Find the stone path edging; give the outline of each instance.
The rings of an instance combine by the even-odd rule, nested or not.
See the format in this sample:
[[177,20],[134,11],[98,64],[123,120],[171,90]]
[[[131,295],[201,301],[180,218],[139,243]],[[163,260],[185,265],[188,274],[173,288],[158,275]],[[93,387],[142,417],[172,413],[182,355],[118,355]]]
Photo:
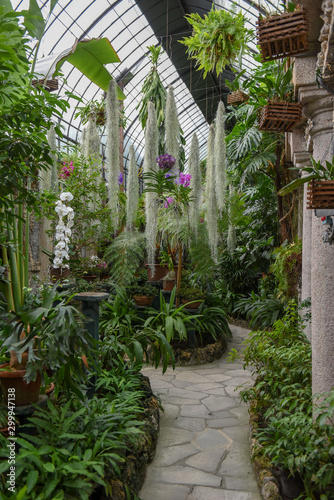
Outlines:
[[153,392],[159,397],[165,410],[160,419],[160,434],[155,458],[148,467],[144,484],[139,494],[141,500],[261,500],[250,457],[249,428],[249,417],[247,405],[241,402],[239,396],[240,389],[234,390],[243,383],[250,387],[253,383],[250,372],[243,370],[242,362],[227,363],[228,352],[232,347],[241,350],[243,341],[249,330],[232,325],[233,338],[222,358],[209,364],[197,366],[179,366],[173,371],[170,367],[163,376],[160,371],[150,367],[142,369],[145,376],[149,376]]

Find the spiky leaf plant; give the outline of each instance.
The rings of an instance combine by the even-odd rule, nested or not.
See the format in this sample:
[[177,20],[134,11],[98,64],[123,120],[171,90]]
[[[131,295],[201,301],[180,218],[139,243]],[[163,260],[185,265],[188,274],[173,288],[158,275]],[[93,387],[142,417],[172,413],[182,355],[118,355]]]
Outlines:
[[145,128],[148,115],[148,102],[153,102],[156,110],[158,126],[160,127],[163,123],[165,118],[165,110],[167,93],[162,83],[157,70],[158,62],[162,47],[160,46],[156,47],[153,45],[147,47],[149,51],[148,57],[151,59],[152,66],[148,75],[145,79],[141,92],[143,96],[140,103],[136,108],[140,107],[139,112],[139,119],[143,129]]
[[131,143],[129,151],[129,161],[128,178],[126,194],[127,195],[126,212],[126,226],[129,231],[133,229],[133,227],[139,200],[139,190],[138,171],[135,156],[134,146]]
[[214,153],[215,172],[217,205],[220,212],[223,210],[225,202],[227,182],[226,165],[226,154],[225,131],[225,107],[222,101],[220,101],[218,107],[216,117],[215,130]]

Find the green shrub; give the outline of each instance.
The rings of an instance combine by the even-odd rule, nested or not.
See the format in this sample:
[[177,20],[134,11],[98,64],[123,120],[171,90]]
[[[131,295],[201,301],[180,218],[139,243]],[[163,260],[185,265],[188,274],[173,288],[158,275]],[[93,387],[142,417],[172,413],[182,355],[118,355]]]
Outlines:
[[262,447],[260,451],[268,456],[273,464],[288,471],[292,476],[299,475],[303,481],[305,492],[300,498],[311,500],[319,499],[324,500],[334,499],[333,493],[326,490],[333,486],[334,470],[334,439],[333,434],[334,412],[334,390],[329,394],[323,395],[318,402],[312,400],[311,376],[312,372],[310,344],[303,332],[303,323],[298,313],[295,301],[291,301],[282,320],[275,321],[272,331],[253,331],[245,342],[244,361],[245,367],[250,366],[257,378],[254,387],[240,391],[243,401],[251,402],[259,417],[257,436]]

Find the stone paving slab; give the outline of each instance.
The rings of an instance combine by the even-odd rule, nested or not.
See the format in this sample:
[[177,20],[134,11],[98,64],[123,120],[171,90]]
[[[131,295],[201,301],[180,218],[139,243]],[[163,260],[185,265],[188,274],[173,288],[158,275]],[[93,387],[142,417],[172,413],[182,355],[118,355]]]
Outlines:
[[143,373],[150,378],[153,392],[160,397],[165,411],[161,413],[160,432],[155,458],[148,467],[145,481],[139,496],[143,500],[261,500],[250,458],[248,406],[240,400],[237,387],[242,384],[249,385],[253,383],[251,373],[243,369],[241,362],[227,363],[228,351],[232,348],[242,351],[242,342],[248,334],[248,330],[231,325],[231,329],[234,337],[229,343],[227,351],[221,359],[207,365],[178,367],[174,372],[170,367],[164,375],[151,367],[144,368]]

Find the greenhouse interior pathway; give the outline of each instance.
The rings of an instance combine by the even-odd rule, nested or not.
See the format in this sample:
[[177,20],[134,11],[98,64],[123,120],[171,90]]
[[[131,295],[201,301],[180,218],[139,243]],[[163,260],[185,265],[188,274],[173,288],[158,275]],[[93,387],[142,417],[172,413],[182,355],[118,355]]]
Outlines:
[[237,387],[243,384],[250,386],[253,382],[250,372],[243,370],[240,360],[230,363],[226,362],[230,348],[242,349],[242,343],[249,331],[241,327],[231,326],[233,336],[223,357],[219,360],[205,365],[170,368],[163,376],[160,370],[149,367],[143,369],[143,374],[149,377],[153,392],[160,397],[164,410],[161,414],[159,438],[155,458],[147,469],[145,481],[139,496],[142,500],[261,500],[250,458],[249,425],[248,406],[240,401]]

